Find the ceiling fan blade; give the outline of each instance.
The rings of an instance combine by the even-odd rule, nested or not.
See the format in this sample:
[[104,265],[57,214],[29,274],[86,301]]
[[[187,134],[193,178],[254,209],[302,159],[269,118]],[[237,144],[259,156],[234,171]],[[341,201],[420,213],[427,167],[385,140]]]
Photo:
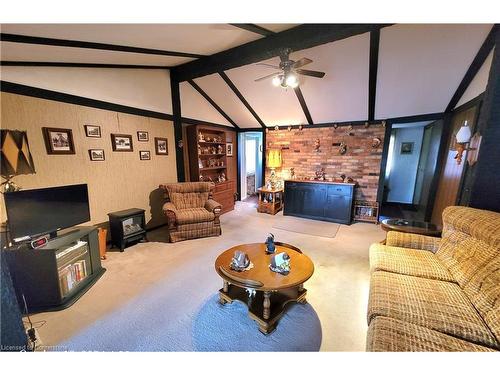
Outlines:
[[302,75],[315,77],[318,78],[322,78],[325,76],[325,72],[316,71],[310,70],[300,69],[296,69],[295,72]]
[[280,67],[278,66],[273,65],[265,63],[258,63],[254,65],[259,65],[269,67],[276,69],[280,69]]
[[255,82],[257,82],[261,81],[265,79],[271,78],[275,76],[277,76],[283,73],[279,72],[275,72],[277,73],[273,73],[269,75],[267,75],[263,77],[256,79]]
[[306,58],[301,58],[301,59],[295,62],[292,67],[294,68],[298,68],[311,63],[313,62],[313,60]]

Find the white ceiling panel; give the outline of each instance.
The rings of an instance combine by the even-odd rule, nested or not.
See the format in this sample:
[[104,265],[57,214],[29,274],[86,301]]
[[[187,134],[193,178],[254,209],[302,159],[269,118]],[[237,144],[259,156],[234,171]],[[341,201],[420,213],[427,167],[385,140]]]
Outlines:
[[492,26],[483,24],[405,24],[388,27],[381,29],[377,85],[376,110],[375,116],[379,119],[444,111],[455,91]]
[[208,94],[239,127],[244,128],[260,127],[260,125],[231,89],[221,77],[219,74],[213,74],[211,75],[195,79],[195,82]]
[[314,123],[364,120],[368,118],[368,92],[369,70],[369,33],[361,35],[322,45],[305,50],[295,52],[290,55],[291,59],[296,61],[303,57],[311,58],[314,62],[307,65],[303,69],[324,71],[326,75],[320,79],[312,77],[300,76],[300,87]]
[[263,36],[226,24],[2,24],[2,32],[7,33],[41,37],[113,44],[121,45],[209,55],[261,38]]
[[44,62],[88,63],[111,64],[150,65],[171,66],[194,60],[190,58],[143,54],[131,53],[80,48],[52,46],[43,45],[6,42],[0,42],[1,54],[2,61],[21,61]]
[[458,102],[456,106],[457,107],[473,99],[485,91],[489,77],[489,73],[491,66],[493,58],[493,50],[492,50],[477,73],[464,93]]
[[296,26],[301,25],[299,24],[255,24],[258,26],[262,27],[266,29],[277,33],[282,31],[287,30]]
[[[307,121],[296,96],[293,89],[285,89],[273,86],[270,79],[257,82],[253,80],[275,72],[272,68],[252,64],[236,68],[226,71],[226,73],[262,120],[267,126],[307,124]],[[279,58],[277,57],[262,62],[275,65],[279,64]]]
[[182,82],[180,85],[181,116],[194,119],[203,120],[231,127],[233,127],[206,99],[187,82]]

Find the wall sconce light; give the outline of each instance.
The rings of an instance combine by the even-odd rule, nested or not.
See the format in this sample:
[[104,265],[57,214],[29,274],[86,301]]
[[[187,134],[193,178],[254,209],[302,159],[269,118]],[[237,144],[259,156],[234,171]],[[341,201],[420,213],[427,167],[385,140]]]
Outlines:
[[[456,144],[455,149],[457,153],[455,157],[458,165],[460,165],[462,161],[462,157],[464,152],[469,151],[467,158],[469,165],[473,165],[477,161],[477,157],[481,140],[481,135],[477,132],[472,137],[471,131],[465,119],[464,123],[455,136],[456,140]],[[469,147],[466,146],[469,144]]]

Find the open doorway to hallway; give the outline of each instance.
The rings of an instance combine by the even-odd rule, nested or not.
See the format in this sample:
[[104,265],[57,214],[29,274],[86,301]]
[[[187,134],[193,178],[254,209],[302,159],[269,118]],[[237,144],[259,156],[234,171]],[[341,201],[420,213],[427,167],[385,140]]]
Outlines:
[[257,198],[256,193],[258,188],[262,186],[263,150],[263,132],[243,132],[239,134],[238,144],[240,152],[239,153],[240,179],[241,201],[254,202],[257,204]]
[[396,123],[392,125],[385,170],[383,192],[381,207],[381,216],[386,217],[420,221],[429,221],[432,210],[432,190],[435,194],[436,179],[435,172],[436,171],[443,124],[442,120],[429,121],[406,123]]

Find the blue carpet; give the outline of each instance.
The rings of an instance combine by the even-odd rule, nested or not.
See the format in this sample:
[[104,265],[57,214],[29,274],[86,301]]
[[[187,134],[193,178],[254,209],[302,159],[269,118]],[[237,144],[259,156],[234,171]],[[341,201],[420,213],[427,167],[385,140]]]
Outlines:
[[194,347],[195,351],[319,351],[322,338],[321,324],[317,315],[311,305],[307,304],[303,305],[295,303],[289,304],[285,314],[278,323],[276,330],[266,336],[258,330],[258,324],[249,317],[247,307],[239,302],[222,305],[218,303],[218,295],[214,295],[204,304],[195,318],[193,330]]

